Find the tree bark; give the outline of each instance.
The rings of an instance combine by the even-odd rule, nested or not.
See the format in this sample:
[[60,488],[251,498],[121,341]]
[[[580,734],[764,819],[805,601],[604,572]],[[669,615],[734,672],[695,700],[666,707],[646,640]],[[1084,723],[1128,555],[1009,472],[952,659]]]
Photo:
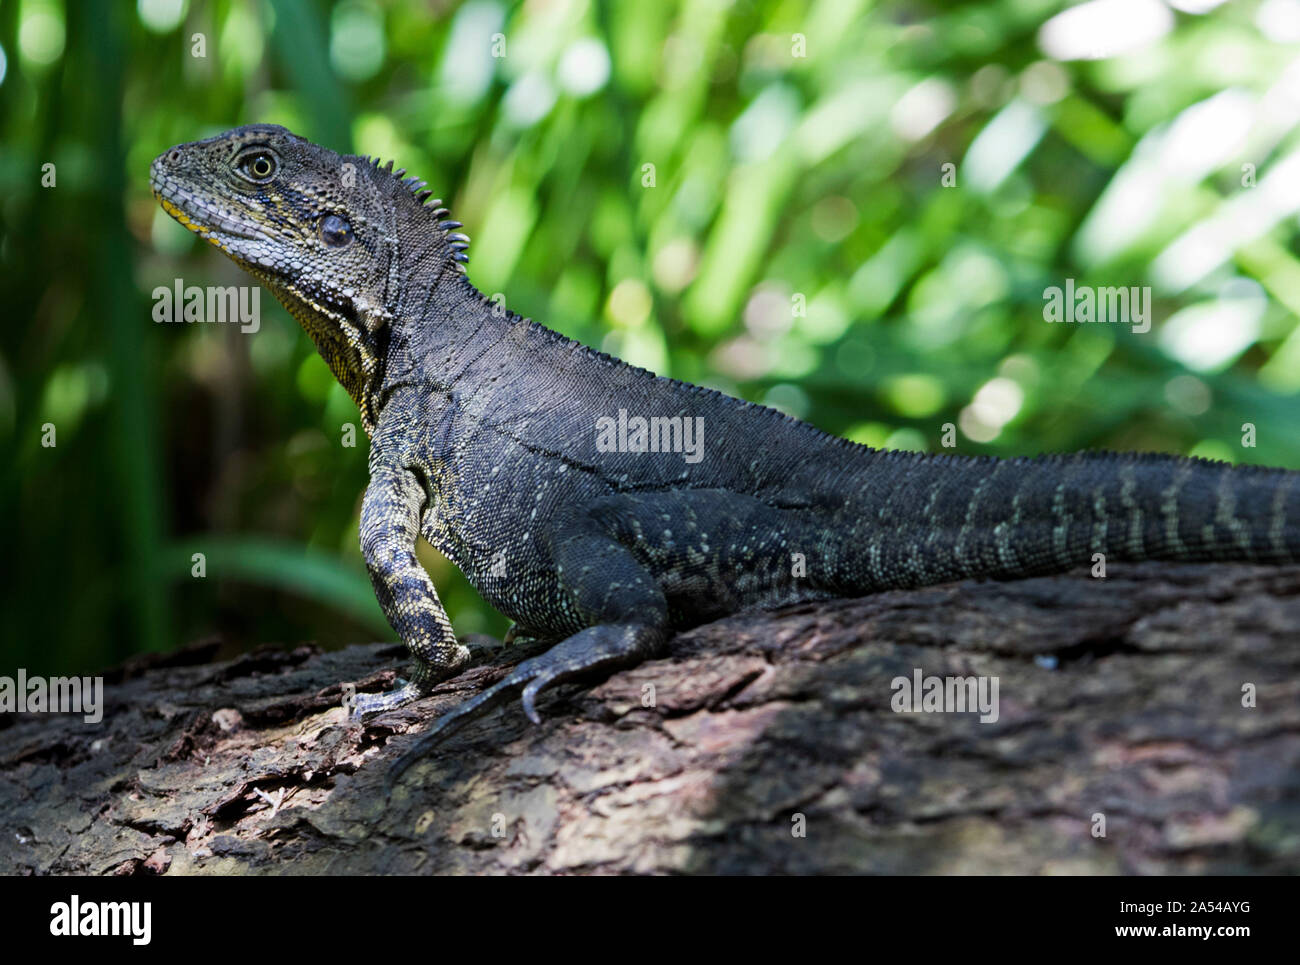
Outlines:
[[[585,686],[567,685],[541,698],[542,726],[529,723],[515,702],[469,724],[407,773],[389,801],[381,790],[386,767],[432,717],[491,683],[529,650],[503,647],[414,705],[358,723],[345,719],[341,684],[382,690],[404,664],[402,648],[388,644],[262,652],[212,664],[213,644],[125,668],[106,681],[104,721],[93,726],[72,715],[7,715],[0,720],[0,870],[10,874],[531,873],[1272,873],[1300,871],[1300,567],[1146,564],[1111,568],[1106,580],[1078,574],[1005,583],[975,581],[735,616],[676,636],[668,656]],[[978,674],[998,682],[998,720],[983,723],[977,713],[896,712],[893,680]]]

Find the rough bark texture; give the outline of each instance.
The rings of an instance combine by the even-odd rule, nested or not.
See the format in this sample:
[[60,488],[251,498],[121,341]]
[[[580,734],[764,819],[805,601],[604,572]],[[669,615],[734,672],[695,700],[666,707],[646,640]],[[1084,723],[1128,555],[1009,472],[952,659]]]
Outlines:
[[[106,685],[104,721],[34,715],[0,718],[0,870],[7,873],[858,872],[915,873],[1219,873],[1300,872],[1300,568],[1148,565],[1112,568],[1106,581],[1078,575],[1001,583],[967,583],[737,616],[677,636],[670,656],[584,688],[570,685],[541,700],[545,723],[535,728],[514,704],[461,731],[407,774],[389,802],[380,790],[386,765],[428,718],[498,678],[525,651],[505,648],[416,705],[358,724],[346,721],[340,703],[342,681],[368,691],[388,686],[404,658],[393,644],[264,652],[216,665],[207,646],[125,670]],[[994,675],[1000,683],[1000,717],[986,724],[970,714],[893,712],[891,681],[917,669],[928,675]],[[1242,707],[1246,684],[1254,685],[1257,706]],[[1105,837],[1092,835],[1098,814],[1105,816]]]

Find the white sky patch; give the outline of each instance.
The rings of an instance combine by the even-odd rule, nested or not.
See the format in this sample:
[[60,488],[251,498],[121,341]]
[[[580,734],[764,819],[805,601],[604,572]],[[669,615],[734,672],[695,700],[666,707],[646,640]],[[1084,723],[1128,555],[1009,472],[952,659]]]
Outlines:
[[557,77],[560,87],[569,94],[579,97],[585,97],[603,88],[608,81],[611,65],[609,53],[601,42],[594,38],[583,38],[573,42],[563,52],[558,66]]
[[799,96],[794,89],[784,84],[773,84],[763,90],[734,122],[730,134],[733,153],[741,162],[755,162],[767,159],[779,148],[794,127],[800,112]]
[[1291,61],[1281,72],[1278,81],[1263,94],[1256,126],[1252,132],[1247,154],[1256,158],[1266,157],[1300,122],[1300,57]]
[[885,107],[896,102],[903,92],[892,78],[856,79],[821,98],[805,114],[794,135],[794,145],[807,165],[814,166],[885,118]]
[[1151,278],[1165,292],[1179,292],[1193,285],[1228,260],[1242,246],[1260,237],[1280,222],[1300,211],[1300,149],[1271,166],[1254,188],[1247,189],[1222,204],[1212,216],[1198,223],[1170,243],[1152,263]]
[[447,97],[456,102],[467,104],[476,102],[485,95],[490,86],[497,62],[492,55],[492,35],[502,30],[504,15],[500,7],[495,3],[473,0],[459,9],[456,14],[443,56],[440,73],[440,87]]
[[140,20],[147,30],[160,34],[169,32],[178,26],[186,14],[188,5],[186,0],[138,0],[137,9]]
[[1253,95],[1241,89],[1227,89],[1185,109],[1171,122],[1159,146],[1158,162],[1166,175],[1186,183],[1197,183],[1236,154],[1243,145],[1256,115],[1256,101]]
[[995,190],[1016,168],[1033,149],[1045,133],[1047,126],[1040,109],[1018,98],[1011,101],[989,121],[972,142],[961,164],[966,183],[975,191],[986,193]]
[[1251,93],[1231,88],[1188,107],[1168,124],[1156,128],[1143,137],[1100,197],[1082,225],[1074,241],[1076,254],[1088,266],[1110,260],[1141,239],[1161,216],[1171,192],[1196,184],[1241,152],[1259,115],[1259,104]]
[[1064,68],[1054,61],[1042,60],[1029,65],[1021,74],[1019,80],[1021,92],[1031,103],[1046,105],[1060,101],[1070,91],[1070,79]]
[[962,410],[959,416],[959,423],[963,433],[976,442],[990,442],[998,436],[1004,427],[1020,410],[1024,401],[1024,393],[1019,384],[1010,378],[999,376],[984,384],[975,394],[970,404]]
[[1172,29],[1174,18],[1167,6],[1157,0],[1090,0],[1065,10],[1044,23],[1038,33],[1038,45],[1049,56],[1057,60],[1100,60],[1139,50],[1162,38]]
[[1180,310],[1166,320],[1160,331],[1159,344],[1165,353],[1195,371],[1217,371],[1229,365],[1258,339],[1261,322],[1267,306],[1267,298],[1261,286],[1249,279],[1235,278],[1221,286],[1216,299],[1194,304]]
[[18,34],[18,51],[23,60],[38,67],[48,66],[58,60],[63,54],[66,36],[62,7],[52,2],[30,0],[22,5]]
[[1162,206],[1159,202],[1163,195],[1163,183],[1158,164],[1148,155],[1144,156],[1141,143],[1130,158],[1116,174],[1081,226],[1074,243],[1075,253],[1086,266],[1106,261],[1130,246],[1150,228]]
[[891,126],[901,138],[911,141],[918,141],[927,135],[953,112],[956,106],[956,97],[951,85],[937,78],[927,78],[910,89],[897,101],[890,115]]
[[1175,9],[1192,14],[1204,14],[1221,5],[1226,0],[1165,0],[1169,5]]
[[1300,42],[1300,0],[1266,0],[1256,11],[1255,22],[1257,26],[1267,39],[1280,44]]
[[337,71],[348,80],[359,81],[368,79],[378,72],[385,60],[386,46],[382,17],[378,9],[366,3],[348,2],[335,7],[332,14],[329,52],[331,62]]
[[504,115],[516,127],[529,127],[543,119],[550,111],[557,99],[557,92],[548,77],[540,71],[530,71],[522,76],[511,85],[506,94],[503,103]]

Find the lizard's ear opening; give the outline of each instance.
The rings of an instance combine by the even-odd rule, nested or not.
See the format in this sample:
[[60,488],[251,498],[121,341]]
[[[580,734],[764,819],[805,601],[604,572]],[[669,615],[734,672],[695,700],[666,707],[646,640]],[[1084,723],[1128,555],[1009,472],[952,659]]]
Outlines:
[[320,220],[319,233],[321,239],[328,247],[337,248],[347,247],[354,240],[354,233],[349,223],[343,218],[334,214],[329,214]]

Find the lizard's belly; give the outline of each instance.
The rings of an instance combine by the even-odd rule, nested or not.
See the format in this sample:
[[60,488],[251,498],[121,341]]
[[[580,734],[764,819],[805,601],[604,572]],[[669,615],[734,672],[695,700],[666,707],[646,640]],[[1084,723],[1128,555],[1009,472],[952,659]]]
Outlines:
[[[543,637],[563,637],[583,629],[587,624],[572,608],[571,596],[563,590],[553,559],[533,546],[492,546],[476,543],[448,519],[427,516],[421,534],[464,574],[484,600],[533,635]],[[666,556],[658,546],[630,546],[665,593],[671,625],[679,630],[717,619],[749,606],[775,606],[825,596],[810,587],[772,579],[768,572],[721,565],[719,560],[695,555],[688,559]]]
[[[803,551],[819,557],[812,538],[794,542],[795,525],[779,511],[748,497],[723,491],[668,491],[632,494],[593,493],[571,485],[567,474],[557,469],[551,474],[493,472],[494,467],[511,464],[507,454],[495,453],[495,459],[464,459],[456,478],[431,472],[426,476],[447,499],[431,492],[421,534],[462,571],[484,600],[535,635],[557,637],[577,632],[589,624],[574,609],[574,595],[563,586],[551,548],[572,528],[594,519],[610,540],[626,547],[664,593],[672,626],[679,628],[698,625],[751,606],[773,606],[826,596],[817,563],[804,567]],[[477,472],[463,472],[466,462],[488,467]],[[591,506],[588,515],[572,513],[573,506]]]
[[456,566],[485,601],[533,636],[561,638],[582,629],[584,624],[572,611],[561,587],[553,560],[525,539],[490,544],[475,541],[466,534],[474,528],[456,526],[454,521],[430,511],[426,515],[421,528],[423,537]]

